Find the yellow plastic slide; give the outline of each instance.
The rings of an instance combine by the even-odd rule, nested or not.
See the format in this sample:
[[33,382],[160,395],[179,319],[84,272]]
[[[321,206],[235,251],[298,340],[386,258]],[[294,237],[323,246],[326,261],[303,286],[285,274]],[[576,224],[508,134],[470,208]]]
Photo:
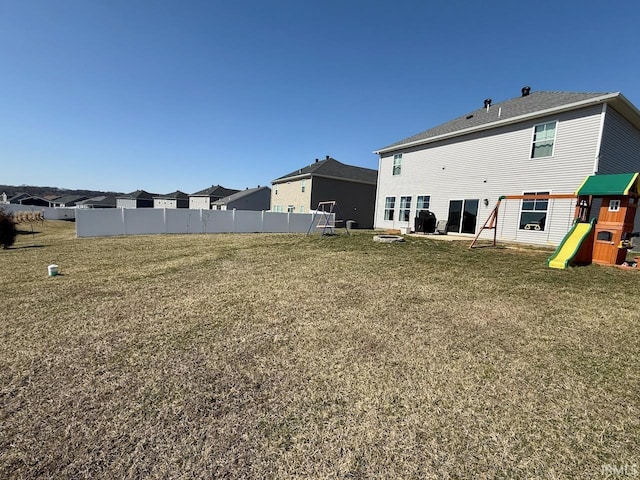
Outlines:
[[588,236],[592,229],[595,222],[593,219],[590,223],[584,223],[576,222],[571,229],[566,235],[552,256],[547,261],[547,265],[552,268],[562,269],[566,269],[570,262],[574,258],[583,242]]

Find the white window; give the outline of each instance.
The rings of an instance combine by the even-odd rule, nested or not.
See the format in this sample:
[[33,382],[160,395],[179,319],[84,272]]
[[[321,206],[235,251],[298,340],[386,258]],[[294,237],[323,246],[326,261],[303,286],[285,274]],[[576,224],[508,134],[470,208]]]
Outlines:
[[401,196],[400,198],[399,217],[399,221],[402,221],[406,222],[410,220],[411,198],[411,196]]
[[301,185],[301,192],[305,192],[306,186],[306,180],[302,180]]
[[292,205],[288,205],[287,210],[288,213],[292,213],[295,212],[295,207]]
[[401,174],[402,162],[402,153],[398,154],[394,154],[393,164],[393,175],[399,175]]
[[416,216],[420,211],[427,210],[428,210],[430,205],[430,196],[424,195],[419,195],[418,197],[417,195],[416,210]]
[[608,211],[611,212],[618,212],[620,209],[621,202],[618,198],[618,200],[610,200],[609,205]]
[[531,158],[549,157],[553,155],[557,122],[555,121],[534,126],[534,130],[532,143]]
[[386,197],[385,202],[385,208],[384,219],[387,220],[391,220],[391,222],[394,218],[395,201],[395,197]]
[[304,213],[304,207],[302,204],[300,207],[300,213]]
[[[545,229],[546,218],[548,209],[548,199],[537,199],[534,198],[530,199],[522,200],[521,208],[520,223],[519,228],[523,230],[544,231]],[[550,192],[525,192],[524,195],[534,196],[543,195],[549,195]]]

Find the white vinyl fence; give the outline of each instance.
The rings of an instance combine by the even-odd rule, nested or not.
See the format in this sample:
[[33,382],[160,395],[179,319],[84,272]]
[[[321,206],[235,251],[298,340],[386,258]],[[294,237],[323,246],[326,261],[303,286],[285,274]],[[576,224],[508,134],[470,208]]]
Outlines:
[[[78,237],[86,237],[174,233],[179,234],[196,233],[307,233],[314,215],[310,214],[231,210],[230,211],[183,209],[125,209],[117,208],[115,209],[76,209],[76,233]],[[323,222],[322,216],[317,216],[315,223]]]
[[19,212],[43,212],[44,218],[48,220],[74,220],[76,208],[52,207],[47,207],[27,205],[9,204],[4,204],[0,206],[0,208],[10,213]]

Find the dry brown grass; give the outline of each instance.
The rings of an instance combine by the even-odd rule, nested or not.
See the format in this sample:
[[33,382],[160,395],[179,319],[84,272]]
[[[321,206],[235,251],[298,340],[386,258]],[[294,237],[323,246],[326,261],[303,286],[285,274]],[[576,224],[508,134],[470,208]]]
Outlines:
[[[0,478],[602,478],[602,465],[640,465],[639,289],[640,273],[593,266],[563,271],[547,270],[542,252],[481,249],[469,251],[466,243],[410,238],[403,244],[377,244],[370,233],[323,238],[300,235],[185,235],[75,239],[71,223],[46,222],[38,235],[20,235],[13,249],[0,252],[2,321],[0,329]],[[47,278],[48,264],[59,263],[63,276]]]

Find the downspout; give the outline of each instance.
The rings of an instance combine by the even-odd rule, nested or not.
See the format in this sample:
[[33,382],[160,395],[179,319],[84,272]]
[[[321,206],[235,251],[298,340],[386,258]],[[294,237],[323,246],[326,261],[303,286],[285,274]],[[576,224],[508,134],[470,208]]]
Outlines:
[[601,150],[602,139],[606,114],[607,110],[607,103],[603,103],[601,116],[600,123],[599,133],[596,148],[596,152],[593,169],[593,174],[597,174],[599,169],[599,165]]
[[378,153],[379,160],[378,161],[378,171],[376,185],[376,195],[374,205],[374,213],[373,226],[374,230],[377,226],[379,197],[380,182],[381,164],[382,154]]

